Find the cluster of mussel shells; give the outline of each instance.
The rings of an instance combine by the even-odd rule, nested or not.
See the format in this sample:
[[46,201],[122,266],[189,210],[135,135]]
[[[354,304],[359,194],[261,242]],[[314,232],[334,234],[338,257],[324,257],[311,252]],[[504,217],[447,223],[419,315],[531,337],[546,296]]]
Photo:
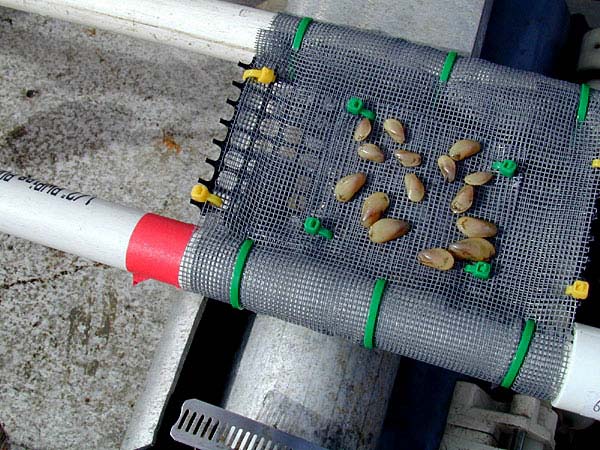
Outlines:
[[[495,246],[486,239],[493,237],[498,233],[496,225],[480,218],[464,216],[457,219],[456,224],[458,230],[467,238],[450,244],[447,248],[432,248],[423,250],[417,254],[418,261],[423,265],[441,270],[448,270],[453,267],[456,259],[472,261],[489,261],[495,254]],[[362,226],[368,229],[369,239],[375,243],[384,243],[405,235],[410,231],[410,224],[405,220],[383,217],[390,204],[389,196],[384,192],[374,192],[365,199],[362,206],[360,221]],[[451,183],[456,180],[457,163],[479,152],[482,148],[478,141],[463,139],[455,142],[446,154],[440,156],[437,161],[441,175],[446,182]],[[491,181],[494,175],[492,172],[474,172],[464,178],[464,185],[450,203],[450,208],[454,214],[462,214],[469,210],[473,204],[475,196],[475,188]],[[371,122],[365,117],[358,124],[354,132],[354,139],[361,143],[357,151],[359,158],[376,163],[384,163],[385,155],[377,145],[365,142],[372,130]],[[367,176],[363,171],[342,177],[337,182],[334,189],[335,198],[341,202],[348,202],[360,191],[367,181]],[[407,197],[411,202],[417,203],[422,201],[426,194],[424,185],[415,173],[409,172],[404,177],[404,184]],[[383,123],[384,130],[397,144],[403,144],[406,139],[405,127],[398,119],[388,118]],[[393,155],[403,167],[412,168],[420,166],[423,159],[419,153],[397,148]]]

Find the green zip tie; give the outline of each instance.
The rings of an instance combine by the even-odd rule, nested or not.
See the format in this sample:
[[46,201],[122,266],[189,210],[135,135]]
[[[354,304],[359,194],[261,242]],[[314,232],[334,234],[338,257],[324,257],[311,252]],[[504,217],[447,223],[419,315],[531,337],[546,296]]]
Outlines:
[[585,121],[587,113],[589,101],[590,88],[588,84],[584,83],[581,84],[580,93],[579,104],[577,114],[577,122],[581,122]]
[[307,30],[313,19],[309,17],[305,17],[300,20],[293,40],[292,49],[296,51],[300,50],[304,36]]
[[242,244],[239,249],[234,268],[233,273],[230,290],[230,303],[232,307],[239,310],[243,309],[240,303],[240,289],[244,268],[250,252],[253,246],[254,242],[252,239],[246,239]]
[[381,300],[386,286],[387,280],[380,278],[375,283],[372,295],[365,327],[364,338],[363,342],[365,348],[372,349],[374,348],[374,338]]
[[346,111],[351,114],[356,115],[360,115],[370,120],[370,121],[374,121],[376,116],[374,112],[371,110],[364,108],[364,104],[363,100],[358,97],[351,97],[346,104]]
[[536,327],[536,323],[532,318],[526,321],[521,337],[521,338],[512,361],[505,376],[501,382],[501,386],[508,389],[512,386],[522,366],[529,349]]
[[449,78],[453,68],[455,61],[457,57],[457,51],[451,51],[447,54],[440,76],[440,81],[447,82]]

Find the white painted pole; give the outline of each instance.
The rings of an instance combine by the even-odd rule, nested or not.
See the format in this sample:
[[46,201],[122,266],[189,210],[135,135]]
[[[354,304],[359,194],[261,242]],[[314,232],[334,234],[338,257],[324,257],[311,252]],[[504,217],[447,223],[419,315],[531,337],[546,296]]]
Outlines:
[[77,255],[111,266],[126,270],[126,257],[129,241],[135,227],[145,213],[139,210],[110,203],[89,195],[63,189],[51,184],[42,182],[30,177],[17,175],[7,171],[0,170],[0,231],[53,248]]
[[572,345],[567,369],[560,392],[552,402],[554,407],[576,413],[600,421],[600,329],[595,328],[580,324],[575,324],[574,331],[574,340]]
[[0,6],[4,6],[98,28],[193,51],[226,60],[250,62],[255,53],[255,44],[258,31],[269,27],[276,14],[273,13],[217,0],[0,0]]

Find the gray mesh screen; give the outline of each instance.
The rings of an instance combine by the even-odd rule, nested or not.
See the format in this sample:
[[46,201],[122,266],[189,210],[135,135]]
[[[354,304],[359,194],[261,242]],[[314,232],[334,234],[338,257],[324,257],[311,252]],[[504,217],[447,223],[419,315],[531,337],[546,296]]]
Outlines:
[[[438,81],[446,54],[389,37],[332,25],[313,23],[306,34],[300,51],[293,55],[290,47],[299,19],[280,15],[269,30],[263,30],[258,41],[255,65],[274,67],[279,80],[269,87],[248,81],[242,90],[215,185],[215,192],[226,200],[222,210],[205,208],[206,223],[187,249],[181,276],[181,286],[227,302],[237,248],[246,237],[256,241],[243,276],[240,299],[245,307],[361,343],[374,282],[379,276],[390,281],[382,302],[376,333],[377,347],[499,383],[513,358],[525,319],[534,318],[539,328],[514,389],[543,399],[555,396],[566,364],[566,343],[570,341],[576,301],[564,295],[564,287],[580,277],[585,265],[599,175],[589,167],[600,141],[600,112],[598,96],[592,93],[586,122],[576,123],[579,86],[466,58],[458,58],[448,83]],[[418,265],[415,256],[422,248],[443,247],[461,238],[448,205],[463,183],[444,183],[435,162],[458,139],[478,139],[484,150],[459,164],[458,181],[472,171],[489,169],[493,161],[508,158],[518,161],[519,175],[511,179],[498,176],[491,184],[477,189],[476,202],[467,214],[491,220],[499,226],[493,277],[486,281],[475,279],[458,268],[444,273]],[[371,244],[359,221],[362,200],[373,191],[387,191],[392,201],[386,216],[407,219],[413,227],[407,236],[383,245]],[[383,165],[359,160],[352,134],[358,119],[344,111],[347,99],[358,95],[377,116],[369,141],[380,145],[388,157]],[[397,147],[382,130],[382,121],[390,116],[400,119],[407,127],[408,139],[403,148],[421,153],[424,163],[416,169],[404,169],[391,155]],[[334,200],[333,187],[340,177],[359,171],[366,172],[369,181],[354,200],[344,205]],[[406,200],[402,178],[408,170],[416,172],[428,190],[424,201],[416,205]],[[316,216],[336,234],[331,241],[305,234],[302,225],[306,216]]]

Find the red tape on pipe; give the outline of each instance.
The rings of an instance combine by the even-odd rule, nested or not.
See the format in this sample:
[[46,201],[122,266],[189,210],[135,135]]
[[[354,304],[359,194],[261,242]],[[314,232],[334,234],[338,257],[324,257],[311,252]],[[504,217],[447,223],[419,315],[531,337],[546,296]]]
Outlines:
[[186,247],[195,229],[194,225],[175,220],[154,214],[148,213],[139,220],[130,238],[126,255],[126,266],[128,271],[133,273],[134,279],[134,285],[147,279],[153,279],[179,287],[178,275],[182,257]]

